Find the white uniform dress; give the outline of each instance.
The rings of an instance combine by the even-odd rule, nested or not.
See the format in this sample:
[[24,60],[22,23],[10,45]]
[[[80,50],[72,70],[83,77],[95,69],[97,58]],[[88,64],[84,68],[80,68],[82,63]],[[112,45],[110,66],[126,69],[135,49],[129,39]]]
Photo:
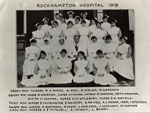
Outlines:
[[93,60],[93,64],[97,70],[96,73],[96,75],[94,77],[94,81],[96,84],[107,85],[111,85],[117,82],[116,78],[110,74],[108,72],[107,74],[106,67],[108,63],[106,59],[104,58],[97,58]]
[[93,71],[93,67],[92,62],[93,58],[96,57],[96,51],[100,49],[101,49],[101,47],[99,43],[97,42],[94,43],[92,42],[88,44],[88,50],[87,48],[88,52],[88,58],[90,71]]
[[96,36],[98,40],[98,41],[100,44],[104,44],[103,36],[104,38],[107,34],[108,33],[104,30],[102,30],[99,28],[100,29],[95,29],[91,37],[94,36]]
[[72,27],[77,31],[79,31],[80,27],[81,29],[81,24],[79,23],[80,24],[76,24]]
[[72,28],[68,28],[63,31],[63,32],[66,37],[67,38],[65,42],[66,42],[67,45],[69,45],[73,43],[74,38],[73,38],[76,33],[76,30]]
[[[38,66],[38,74],[36,75],[35,73],[34,76],[29,79],[24,80],[22,83],[23,85],[28,86],[32,86],[45,85],[49,84],[50,78],[49,74],[48,76],[48,71],[50,71],[51,63],[48,59],[42,59],[38,60],[36,65]],[[42,77],[43,76],[45,77]]]
[[56,84],[63,84],[72,83],[73,76],[70,72],[72,66],[71,61],[71,59],[66,56],[66,57],[63,58],[61,57],[58,58],[55,63],[56,67],[57,67],[56,70],[55,69],[52,73],[51,79],[51,83]]
[[61,23],[59,26],[59,27],[62,31],[66,29],[67,29],[67,25],[65,23]]
[[88,39],[89,31],[90,33],[89,27],[81,27],[79,30],[79,34],[81,35],[80,39],[83,43],[83,44],[87,49],[87,46],[89,42],[89,37]]
[[97,29],[96,25],[93,25],[89,26],[89,29],[92,34],[93,34],[93,32]]
[[112,40],[113,43],[119,45],[120,41],[119,40],[118,33],[119,35],[120,28],[119,28],[115,26],[116,27],[112,27],[108,30],[108,34],[111,36]]
[[41,31],[42,29],[44,33],[45,33],[51,30],[52,27],[50,25],[46,24],[44,24],[41,29]]
[[43,30],[37,30],[32,32],[33,38],[34,39],[36,39],[37,43],[36,42],[37,47],[41,47],[44,43],[44,36],[45,34]]
[[56,28],[52,28],[49,32],[51,34],[52,38],[50,42],[52,43],[49,43],[53,46],[55,46],[58,42],[60,36],[62,32],[61,28],[60,30],[59,27]]
[[29,46],[31,47],[27,47],[25,50],[25,54],[28,55],[25,57],[27,57],[24,62],[23,67],[23,75],[22,82],[25,80],[27,80],[27,75],[34,75],[34,69],[37,61],[37,57],[39,56],[37,56],[40,50],[40,49],[35,46]]
[[106,43],[102,45],[102,50],[105,55],[105,57],[108,62],[110,66],[110,70],[112,71],[114,67],[114,63],[116,60],[115,54],[117,46],[117,45],[111,42],[112,43]]
[[101,28],[106,31],[107,31],[111,28],[111,24],[107,22],[103,22],[101,25]]
[[74,82],[77,83],[88,83],[93,81],[93,76],[89,74],[88,73],[86,69],[86,68],[88,65],[88,61],[87,61],[83,59],[84,60],[77,60],[75,63],[76,68],[77,66],[77,71],[73,79]]
[[119,53],[120,54],[116,61],[114,65],[114,71],[118,72],[119,74],[128,79],[134,80],[133,68],[133,64],[131,56],[130,58],[126,58],[127,54],[128,54],[128,50],[130,46],[131,45],[129,45],[125,43],[120,45],[119,45],[117,49],[117,53]]

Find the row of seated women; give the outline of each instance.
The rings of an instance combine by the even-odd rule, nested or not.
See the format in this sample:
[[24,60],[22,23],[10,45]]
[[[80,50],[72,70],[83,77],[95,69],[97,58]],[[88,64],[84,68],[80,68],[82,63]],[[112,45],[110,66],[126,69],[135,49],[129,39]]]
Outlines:
[[[35,86],[51,84],[57,84],[80,83],[87,83],[94,82],[95,84],[106,85],[112,85],[116,83],[117,83],[117,81],[116,77],[112,75],[112,71],[116,72],[128,80],[134,80],[133,68],[132,55],[132,50],[130,45],[126,43],[127,37],[123,36],[121,36],[119,40],[119,44],[113,42],[112,37],[113,36],[107,35],[106,36],[106,37],[101,39],[101,41],[95,36],[90,37],[92,38],[87,43],[85,46],[83,41],[84,41],[80,35],[74,35],[73,38],[72,43],[71,41],[69,46],[65,37],[61,38],[58,39],[58,44],[54,46],[49,42],[52,41],[47,38],[44,39],[44,43],[41,47],[37,46],[37,42],[34,38],[29,41],[31,42],[31,46],[26,48],[25,59],[25,61],[23,67],[23,76],[21,84],[27,86]],[[65,44],[66,41],[66,46]]]

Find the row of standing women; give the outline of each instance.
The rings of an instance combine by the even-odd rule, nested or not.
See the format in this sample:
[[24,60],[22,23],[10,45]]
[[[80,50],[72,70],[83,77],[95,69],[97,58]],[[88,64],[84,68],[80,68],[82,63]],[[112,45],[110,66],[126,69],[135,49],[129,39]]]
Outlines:
[[60,19],[60,14],[55,15],[56,19],[52,22],[52,26],[48,26],[49,18],[43,18],[44,25],[39,24],[41,23],[36,24],[37,30],[32,32],[33,36],[30,40],[31,46],[26,48],[25,61],[23,67],[23,78],[21,83],[26,86],[34,86],[50,84],[65,84],[74,82],[75,83],[89,83],[94,81],[96,84],[107,85],[111,85],[117,82],[117,80],[110,72],[114,71],[118,73],[124,77],[130,80],[134,80],[131,46],[126,43],[127,37],[121,35],[121,30],[116,25],[117,21],[115,20],[112,21],[111,24],[107,22],[108,16],[104,16],[102,23],[98,22],[94,19],[91,20],[91,25],[89,20],[86,19],[87,13],[82,13],[82,21],[79,17],[73,18],[73,12],[68,12],[69,18],[65,21],[64,17]]

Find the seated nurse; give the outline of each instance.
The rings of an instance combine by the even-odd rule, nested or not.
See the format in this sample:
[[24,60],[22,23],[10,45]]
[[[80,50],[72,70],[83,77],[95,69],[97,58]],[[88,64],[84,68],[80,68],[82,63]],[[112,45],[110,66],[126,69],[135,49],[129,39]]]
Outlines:
[[86,57],[83,51],[79,51],[78,54],[78,59],[75,63],[74,70],[75,75],[73,79],[73,82],[78,83],[89,83],[93,81],[93,75],[89,74],[90,70],[89,69],[89,65],[88,67],[89,64],[87,60],[86,61]]
[[55,62],[54,61],[55,68],[52,73],[51,79],[51,83],[56,84],[63,84],[72,83],[73,76],[70,71],[72,66],[71,61],[71,60],[67,55],[67,51],[66,49],[62,49],[60,52],[60,58],[59,56]]

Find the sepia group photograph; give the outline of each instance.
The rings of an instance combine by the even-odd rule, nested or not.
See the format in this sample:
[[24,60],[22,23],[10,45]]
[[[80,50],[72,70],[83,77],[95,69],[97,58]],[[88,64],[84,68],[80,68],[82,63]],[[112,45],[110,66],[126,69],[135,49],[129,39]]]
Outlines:
[[135,19],[134,10],[130,9],[126,10],[101,9],[95,10],[83,10],[77,9],[79,10],[16,10],[16,25],[17,65],[17,73],[16,77],[17,81],[17,88],[23,88],[50,87],[134,87],[136,79],[135,66],[135,22],[134,24]]

